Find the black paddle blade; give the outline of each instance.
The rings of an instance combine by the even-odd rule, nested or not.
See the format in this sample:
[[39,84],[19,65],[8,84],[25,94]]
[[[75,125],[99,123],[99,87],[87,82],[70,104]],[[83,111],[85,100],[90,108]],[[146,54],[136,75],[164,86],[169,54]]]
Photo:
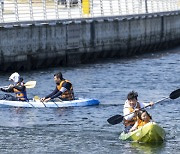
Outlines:
[[174,91],[170,94],[169,98],[170,97],[171,99],[175,99],[179,97],[180,95],[180,89],[178,89]]
[[121,115],[117,115],[113,116],[107,120],[108,122],[109,123],[113,125],[117,124],[123,121],[123,116]]

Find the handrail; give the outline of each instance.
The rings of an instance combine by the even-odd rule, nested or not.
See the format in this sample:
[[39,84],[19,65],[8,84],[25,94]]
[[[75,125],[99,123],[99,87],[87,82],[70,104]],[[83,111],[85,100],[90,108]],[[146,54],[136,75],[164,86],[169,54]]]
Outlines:
[[[27,21],[51,20],[64,19],[73,19],[77,18],[90,17],[90,18],[94,17],[115,16],[128,15],[141,14],[172,11],[180,10],[180,4],[179,0],[168,0],[164,1],[160,0],[35,0],[37,1],[31,0],[20,0],[22,1],[16,0],[0,0],[0,23],[16,22]],[[89,11],[83,11],[87,9]]]

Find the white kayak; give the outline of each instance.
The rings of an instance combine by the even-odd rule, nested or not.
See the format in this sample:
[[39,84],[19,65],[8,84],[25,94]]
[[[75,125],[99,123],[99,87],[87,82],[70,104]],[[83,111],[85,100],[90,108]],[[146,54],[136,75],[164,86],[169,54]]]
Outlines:
[[0,108],[7,107],[18,107],[33,108],[33,107],[38,108],[47,107],[51,108],[66,107],[71,107],[82,106],[86,106],[99,105],[100,102],[98,100],[94,99],[78,98],[78,99],[70,101],[52,102],[54,101],[46,102],[42,102],[39,100],[29,100],[28,102],[20,101],[14,101],[4,100],[0,100]]

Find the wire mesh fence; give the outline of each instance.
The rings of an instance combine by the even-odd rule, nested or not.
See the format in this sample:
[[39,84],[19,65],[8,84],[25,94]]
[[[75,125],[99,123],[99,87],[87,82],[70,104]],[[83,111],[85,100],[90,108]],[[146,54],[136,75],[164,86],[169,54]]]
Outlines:
[[109,16],[126,15],[147,13],[162,12],[180,10],[180,0],[0,0],[0,23],[24,21],[48,20],[79,18],[98,17]]

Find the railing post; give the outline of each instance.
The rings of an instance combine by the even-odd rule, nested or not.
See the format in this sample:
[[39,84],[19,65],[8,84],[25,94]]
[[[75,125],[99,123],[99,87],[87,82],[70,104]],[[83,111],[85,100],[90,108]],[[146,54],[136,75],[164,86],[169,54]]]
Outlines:
[[121,4],[120,0],[118,0],[118,2],[119,14],[122,14],[121,5]]
[[4,0],[1,0],[0,3],[0,8],[3,13],[4,10]]
[[[79,0],[78,1],[78,5],[80,17],[82,17],[82,6],[83,0]],[[82,1],[82,3],[80,2]]]
[[178,10],[179,9],[180,1],[176,0],[174,5],[175,5],[176,10]]
[[57,19],[59,19],[59,9],[58,8],[59,0],[54,0],[55,2],[54,1],[55,7],[56,20]]
[[4,8],[4,2],[1,2],[0,7],[0,22],[4,22],[3,14]]
[[174,0],[170,0],[170,11],[173,10],[175,10],[174,5],[175,1]]
[[135,4],[134,0],[132,0],[132,8],[134,14],[135,12]]
[[[172,0],[170,0],[166,1],[166,2],[168,6],[167,11],[171,11],[172,9]],[[170,1],[170,2],[169,3],[169,1]]]
[[157,12],[158,12],[160,8],[159,3],[159,1],[156,1],[157,5],[156,3],[157,8],[158,9],[154,11]]
[[143,7],[142,4],[143,6],[142,0],[139,0],[138,3],[138,13],[142,13],[142,9]]
[[33,21],[34,20],[33,13],[32,0],[29,0],[29,4],[30,14],[30,19]]
[[15,12],[16,21],[19,21],[19,17],[18,8],[17,0],[14,0]]
[[128,1],[128,0],[125,0],[126,12],[126,14],[129,14],[129,9],[128,6],[129,8]]
[[110,12],[112,16],[113,14],[113,9],[112,0],[108,0],[110,1]]
[[47,20],[47,16],[46,7],[46,0],[42,0],[43,4],[43,11],[44,19]]
[[94,7],[93,2],[93,0],[91,0],[89,1],[90,5],[90,13],[92,18],[94,16],[93,9],[93,5]]
[[151,0],[151,13],[154,12],[154,4],[153,0]]
[[162,7],[163,11],[168,11],[168,7],[166,7],[167,5],[166,6],[167,2],[166,0],[163,4],[162,2]]
[[103,0],[100,0],[101,13],[101,16],[104,16],[103,4]]
[[68,11],[68,18],[71,18],[71,13],[70,4],[70,0],[66,0],[66,4]]
[[148,7],[147,0],[145,0],[145,10],[147,14],[148,12]]

